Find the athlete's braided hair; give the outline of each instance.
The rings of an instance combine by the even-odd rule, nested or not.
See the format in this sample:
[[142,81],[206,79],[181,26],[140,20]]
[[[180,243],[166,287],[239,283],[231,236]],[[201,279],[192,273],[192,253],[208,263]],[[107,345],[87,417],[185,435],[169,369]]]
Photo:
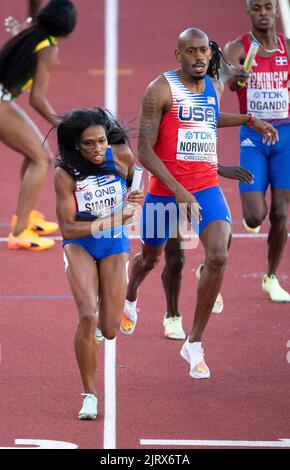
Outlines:
[[36,55],[34,52],[38,43],[50,36],[60,37],[64,37],[71,33],[75,27],[77,16],[77,12],[73,3],[69,0],[51,0],[40,12],[36,19],[36,24],[24,30],[6,42],[0,51],[0,82],[6,90],[10,91],[13,86],[21,87],[26,81],[33,77],[36,65]]
[[80,151],[75,148],[79,145],[82,133],[89,127],[94,125],[98,125],[104,127],[109,145],[128,143],[128,136],[127,132],[112,114],[108,110],[96,107],[97,108],[89,108],[75,109],[64,114],[60,122],[57,126],[57,140],[59,153],[57,157],[56,166],[62,168],[66,171],[74,178],[80,180],[84,179],[88,176],[102,174],[118,174],[116,170],[113,162],[104,162],[100,165],[96,165],[87,161],[81,156]]
[[223,55],[222,51],[219,45],[214,41],[210,41],[209,44],[211,48],[212,52],[212,59],[210,60],[209,67],[207,73],[210,77],[219,79],[225,67],[231,67],[231,63],[227,62]]

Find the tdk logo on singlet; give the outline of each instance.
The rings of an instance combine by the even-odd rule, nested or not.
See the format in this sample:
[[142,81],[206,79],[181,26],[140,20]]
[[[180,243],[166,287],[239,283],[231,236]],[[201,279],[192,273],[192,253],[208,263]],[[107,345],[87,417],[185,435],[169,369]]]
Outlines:
[[191,130],[193,131],[189,131],[185,134],[185,138],[188,139],[192,140],[194,137],[194,139],[207,140],[209,141],[212,140],[212,136],[210,132],[202,131],[197,131]]
[[178,116],[180,121],[186,122],[193,121],[200,122],[215,123],[215,112],[214,108],[210,107],[202,106],[196,106],[180,105],[178,108]]

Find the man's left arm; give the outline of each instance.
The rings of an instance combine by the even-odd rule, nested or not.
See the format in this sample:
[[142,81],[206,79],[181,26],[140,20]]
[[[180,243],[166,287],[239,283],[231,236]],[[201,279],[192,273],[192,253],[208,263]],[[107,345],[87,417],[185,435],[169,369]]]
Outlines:
[[266,143],[268,145],[273,145],[279,140],[278,131],[271,124],[256,117],[251,114],[243,114],[223,113],[219,113],[218,128],[227,127],[235,127],[245,125],[249,127],[263,136],[263,143]]

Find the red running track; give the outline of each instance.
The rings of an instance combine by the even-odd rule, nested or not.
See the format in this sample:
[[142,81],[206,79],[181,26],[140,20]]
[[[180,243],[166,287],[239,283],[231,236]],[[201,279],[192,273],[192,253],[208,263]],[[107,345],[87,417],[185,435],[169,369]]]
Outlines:
[[[189,377],[187,364],[179,357],[180,342],[171,342],[163,337],[162,320],[166,308],[160,278],[163,261],[143,284],[139,297],[140,319],[133,337],[118,336],[116,363],[116,448],[121,449],[149,448],[140,444],[140,439],[275,441],[282,438],[290,438],[289,419],[289,380],[290,366],[287,362],[289,331],[289,306],[271,303],[261,291],[260,285],[266,262],[266,239],[234,238],[223,288],[225,304],[224,314],[211,318],[204,337],[206,355],[212,374],[209,381],[195,381]],[[103,352],[97,378],[100,412],[97,422],[81,422],[76,418],[81,402],[81,384],[73,354],[73,338],[77,320],[76,310],[63,271],[61,243],[51,251],[42,253],[8,252],[5,243],[1,243],[0,298],[1,311],[0,324],[1,359],[0,370],[0,447],[13,447],[16,439],[37,439],[70,442],[81,448],[103,449],[104,407]],[[191,25],[203,29],[221,45],[242,33],[249,27],[244,11],[244,0],[203,0],[202,4],[189,0],[178,2],[172,0],[142,1],[121,0],[119,16],[119,116],[135,127],[141,98],[147,83],[160,73],[176,66],[173,52],[178,33]],[[103,105],[103,1],[75,0],[79,10],[79,21],[75,33],[61,45],[61,65],[53,77],[49,96],[58,112],[78,106]],[[8,224],[16,202],[20,158],[1,144],[1,183],[0,237],[7,236]],[[193,314],[196,286],[194,270],[203,259],[203,250],[199,248],[186,254],[187,262],[184,272],[180,306],[186,331],[190,330]],[[230,165],[238,162],[237,130],[220,131],[219,160]],[[242,233],[240,208],[236,184],[220,181],[232,210],[235,233]],[[50,217],[54,218],[53,170],[51,170],[39,207]],[[25,18],[24,6],[15,0],[1,6],[1,21],[9,15]],[[279,273],[284,285],[289,287],[289,267],[290,249],[288,245]],[[237,111],[236,98],[226,91],[222,105],[224,111]],[[45,134],[49,128],[29,110]],[[140,244],[136,240],[132,244],[132,255],[138,251]],[[22,96],[18,102],[27,110],[27,97]],[[2,43],[7,36],[3,29],[0,34]]]

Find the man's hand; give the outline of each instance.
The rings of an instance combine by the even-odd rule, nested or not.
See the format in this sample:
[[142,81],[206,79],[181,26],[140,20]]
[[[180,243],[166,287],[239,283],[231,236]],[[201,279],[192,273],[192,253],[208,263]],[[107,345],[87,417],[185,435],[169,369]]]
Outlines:
[[252,122],[250,126],[248,126],[263,136],[263,143],[266,143],[268,146],[273,145],[279,140],[279,135],[277,129],[276,129],[269,123],[258,118],[254,117]]
[[242,65],[238,66],[235,66],[226,64],[227,68],[222,69],[223,76],[225,79],[225,81],[234,81],[237,83],[238,81],[243,83],[246,84],[248,79],[249,75],[244,69]]
[[178,184],[175,191],[175,195],[177,204],[183,204],[187,206],[187,218],[190,224],[192,218],[194,219],[196,223],[199,223],[202,218],[200,214],[200,210],[202,210],[201,206],[198,203],[196,199],[190,192],[185,189],[182,185]]
[[253,183],[254,175],[248,170],[242,167],[238,166],[226,166],[218,165],[218,174],[223,177],[231,179],[235,179],[241,182],[251,184]]
[[32,18],[30,17],[26,18],[26,19],[22,24],[17,20],[10,16],[6,18],[5,18],[4,22],[5,30],[11,34],[11,36],[15,36],[20,33],[23,29],[25,29],[30,26],[32,22]]

